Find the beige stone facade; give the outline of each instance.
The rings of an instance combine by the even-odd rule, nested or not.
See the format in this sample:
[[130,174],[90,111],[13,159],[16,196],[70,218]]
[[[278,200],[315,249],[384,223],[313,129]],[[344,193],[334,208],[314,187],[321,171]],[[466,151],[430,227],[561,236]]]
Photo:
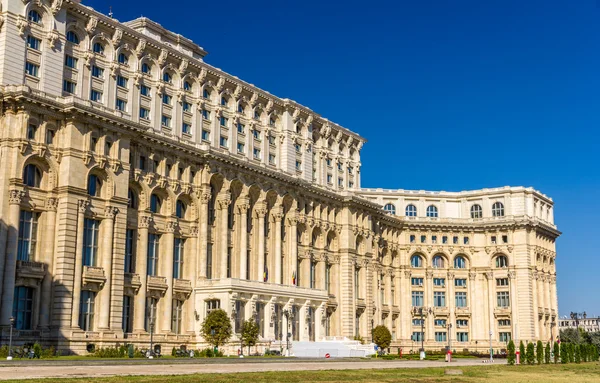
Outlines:
[[441,348],[451,339],[456,349],[488,344],[491,330],[494,347],[502,347],[508,339],[538,340],[556,336],[555,240],[559,234],[553,222],[553,200],[530,188],[501,188],[459,193],[366,189],[360,187],[360,151],[365,139],[291,100],[279,98],[205,63],[203,48],[147,19],[121,23],[74,1],[40,1],[0,0],[0,96],[2,108],[0,139],[0,260],[1,289],[0,324],[5,335],[12,316],[16,318],[16,342],[39,340],[81,353],[89,342],[99,346],[129,343],[148,345],[152,322],[155,342],[165,346],[202,347],[199,328],[206,314],[217,307],[227,311],[237,332],[243,319],[255,318],[260,324],[262,345],[278,346],[290,332],[293,340],[318,340],[331,336],[370,338],[370,327],[385,323],[394,335],[394,346],[410,348],[422,329],[414,307],[423,307],[425,348]]

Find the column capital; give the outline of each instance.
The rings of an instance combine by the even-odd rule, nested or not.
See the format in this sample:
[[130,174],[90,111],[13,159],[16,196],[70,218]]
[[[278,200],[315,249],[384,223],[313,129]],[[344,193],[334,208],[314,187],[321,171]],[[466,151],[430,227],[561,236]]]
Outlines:
[[208,204],[211,198],[211,191],[210,186],[205,186],[207,185],[200,187],[199,196],[200,202],[203,204]]
[[164,231],[168,233],[174,233],[176,230],[178,226],[178,222],[174,220],[170,220],[165,223]]
[[428,279],[432,279],[433,277],[433,271],[428,270],[427,272],[426,270],[426,278]]
[[493,278],[493,273],[491,272],[485,272],[484,274],[487,280],[492,280]]
[[448,275],[448,279],[450,280],[454,280],[455,278],[455,274],[451,272],[449,272]]
[[237,214],[242,214],[247,213],[248,210],[250,206],[248,197],[241,197],[239,198],[238,198],[235,205],[236,209]]
[[58,207],[58,199],[54,197],[51,197],[46,200],[46,207],[47,211],[52,211],[56,212]]
[[198,235],[199,231],[199,226],[196,224],[192,224],[190,227],[190,236],[195,237]]
[[478,275],[474,272],[469,272],[469,279],[473,281],[474,280],[476,279],[476,275]]
[[222,210],[223,209],[227,209],[231,203],[231,193],[227,191],[228,192],[221,193],[217,196],[217,200],[216,200],[218,208]]
[[83,214],[84,213],[85,213],[89,205],[90,204],[88,200],[85,200],[81,199],[83,200],[78,200],[78,212]]
[[263,201],[259,202],[258,201],[255,205],[254,211],[256,212],[258,218],[263,218],[266,216],[267,212],[267,207],[265,202]]
[[105,209],[104,214],[106,219],[114,220],[116,216],[119,212],[119,209],[115,207],[111,206],[106,206]]
[[147,216],[143,215],[145,216],[141,216],[138,224],[140,228],[145,228],[145,229],[149,228],[153,221],[153,220],[152,216]]
[[508,278],[511,279],[515,279],[516,277],[516,272],[514,271],[509,271],[508,274]]
[[21,203],[25,195],[25,192],[20,190],[10,190],[9,193],[9,204],[13,205],[13,203],[17,205]]

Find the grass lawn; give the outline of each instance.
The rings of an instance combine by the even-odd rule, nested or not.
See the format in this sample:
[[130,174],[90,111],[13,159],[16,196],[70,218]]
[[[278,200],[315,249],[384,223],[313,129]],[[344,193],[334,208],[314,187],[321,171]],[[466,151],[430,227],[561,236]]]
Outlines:
[[[124,376],[108,378],[93,378],[94,382],[106,383],[121,382],[185,383],[198,382],[225,382],[229,383],[238,382],[283,382],[287,383],[322,382],[350,382],[373,383],[402,382],[514,382],[600,382],[600,363],[586,363],[582,364],[527,366],[508,366],[504,365],[486,366],[452,367],[463,371],[463,375],[444,375],[445,368],[366,370],[349,370],[273,372],[222,374],[203,374],[172,376],[142,376],[136,377]],[[54,383],[77,383],[91,381],[89,377],[82,379],[53,379],[27,380],[27,382]]]

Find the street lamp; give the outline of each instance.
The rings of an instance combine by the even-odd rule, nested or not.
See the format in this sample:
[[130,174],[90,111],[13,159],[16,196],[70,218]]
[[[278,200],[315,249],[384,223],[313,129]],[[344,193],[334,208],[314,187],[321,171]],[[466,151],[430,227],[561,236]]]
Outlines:
[[493,354],[492,341],[492,337],[493,333],[490,329],[489,333],[490,345],[490,362],[493,362]]
[[9,345],[9,353],[7,357],[7,360],[11,360],[13,359],[12,354],[12,331],[14,326],[15,320],[15,318],[11,316],[9,320],[10,320],[10,326]]
[[154,352],[153,341],[153,335],[155,323],[154,318],[155,317],[151,316],[150,321],[150,349],[148,357],[149,359],[153,359]]
[[290,325],[290,321],[291,313],[289,309],[283,309],[282,312],[283,315],[286,319],[286,327],[287,325],[286,334],[286,356],[289,356],[289,345],[290,335],[291,335],[289,331]]
[[374,323],[374,319],[371,319],[371,340],[373,343],[373,337]]
[[427,308],[419,307],[413,307],[413,315],[419,314],[421,319],[421,343],[420,356],[420,360],[425,360],[424,339],[424,312],[425,314],[429,313],[433,313],[432,312],[431,308]]
[[581,318],[585,318],[587,316],[586,313],[586,312],[581,313],[575,312],[571,312],[570,315],[571,319],[574,319],[576,323],[577,335],[578,343],[580,343],[579,323],[579,319]]
[[[450,351],[451,353],[451,334],[452,334],[451,330],[453,325],[451,324],[453,323],[448,323],[446,326],[446,327],[448,331],[448,349],[447,356]],[[448,358],[447,361],[449,361]]]

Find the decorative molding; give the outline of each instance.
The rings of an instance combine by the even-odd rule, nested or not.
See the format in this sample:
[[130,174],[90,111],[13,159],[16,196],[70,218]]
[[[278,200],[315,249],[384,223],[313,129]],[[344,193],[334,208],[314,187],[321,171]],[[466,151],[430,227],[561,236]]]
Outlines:
[[9,193],[9,204],[14,205],[19,205],[22,201],[25,196],[25,192],[20,190],[10,190]]

